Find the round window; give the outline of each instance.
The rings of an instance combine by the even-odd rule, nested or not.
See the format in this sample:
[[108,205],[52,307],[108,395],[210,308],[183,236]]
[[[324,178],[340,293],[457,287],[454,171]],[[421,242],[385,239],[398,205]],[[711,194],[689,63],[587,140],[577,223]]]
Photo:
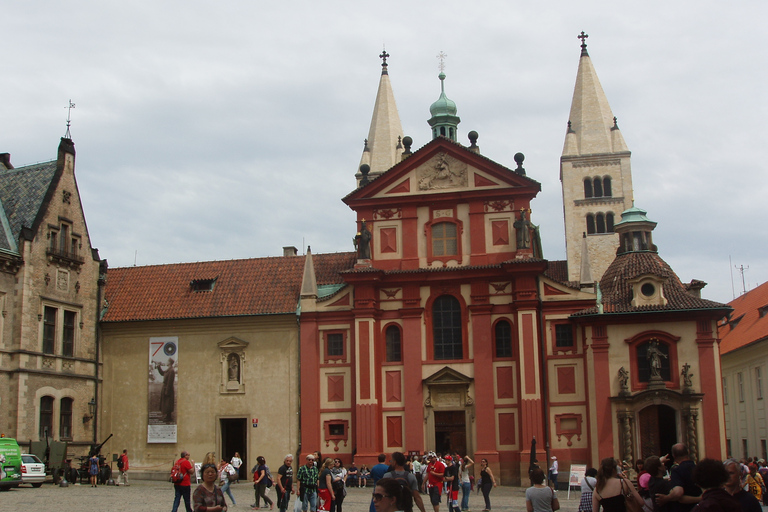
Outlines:
[[655,286],[650,283],[646,283],[641,286],[641,292],[644,296],[649,297],[653,296],[656,290]]

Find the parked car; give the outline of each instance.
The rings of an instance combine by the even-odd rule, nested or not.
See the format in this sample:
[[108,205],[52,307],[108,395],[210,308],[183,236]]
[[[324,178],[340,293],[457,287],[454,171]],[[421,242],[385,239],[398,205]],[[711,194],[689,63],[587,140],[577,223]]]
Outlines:
[[22,483],[29,483],[34,487],[39,488],[44,483],[46,476],[46,470],[45,465],[36,455],[30,454],[21,454],[22,464],[21,469]]

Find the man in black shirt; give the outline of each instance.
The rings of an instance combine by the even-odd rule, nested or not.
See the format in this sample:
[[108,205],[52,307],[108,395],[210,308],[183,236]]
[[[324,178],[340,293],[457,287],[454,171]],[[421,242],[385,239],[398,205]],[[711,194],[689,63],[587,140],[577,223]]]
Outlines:
[[278,470],[278,477],[275,483],[277,488],[277,501],[280,512],[286,512],[290,499],[290,495],[293,494],[293,467],[292,469],[293,456],[289,454],[285,456],[283,465]]
[[459,469],[458,465],[454,463],[453,459],[451,455],[445,456],[446,466],[444,477],[444,481],[448,484],[448,498],[449,512],[459,512],[458,497],[459,486],[460,482],[458,469]]
[[[660,507],[670,502],[676,503],[675,512],[690,512],[700,500],[702,492],[700,488],[694,483],[692,475],[695,463],[690,460],[687,448],[683,443],[672,445],[671,454],[674,460],[674,464],[671,471],[671,476],[670,483],[672,488],[668,495],[657,494],[656,502]],[[662,462],[666,461],[667,456],[663,456]]]

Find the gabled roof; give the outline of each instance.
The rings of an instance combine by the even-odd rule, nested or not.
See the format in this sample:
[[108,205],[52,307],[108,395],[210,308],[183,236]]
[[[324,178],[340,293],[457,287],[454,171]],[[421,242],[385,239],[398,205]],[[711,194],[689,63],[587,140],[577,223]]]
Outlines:
[[[282,314],[295,313],[299,299],[305,256],[290,256],[133,267],[109,269],[105,294],[108,306],[103,322],[113,322],[181,319]],[[353,267],[356,260],[356,253],[313,254],[318,285],[339,284],[344,282],[339,272]],[[211,291],[193,291],[191,281],[216,279]]]
[[[375,179],[351,192],[341,200],[348,204],[370,199],[378,194],[386,193],[399,186],[408,173],[427,162],[440,153],[444,153],[460,161],[479,169],[493,180],[498,180],[497,188],[508,192],[510,187],[515,188],[523,188],[529,190],[534,194],[541,190],[541,183],[518,173],[458,143],[443,137],[437,137],[385,172]],[[493,193],[494,185],[482,184],[483,192]],[[409,195],[414,196],[420,195],[420,191],[417,186],[411,186]],[[400,194],[393,197],[400,199],[405,196]]]
[[720,349],[721,355],[728,353],[751,344],[768,338],[768,281],[730,302],[729,306],[733,307],[733,311],[730,317],[731,321],[723,323],[718,330],[721,340]]
[[44,205],[44,200],[56,174],[57,162],[53,161],[11,169],[3,169],[0,173],[0,248],[14,253],[18,252],[17,244],[22,228],[33,228],[36,219]]
[[[656,252],[630,252],[618,255],[607,269],[600,282],[600,288],[602,295],[603,313],[635,313],[659,311],[708,310],[721,310],[725,311],[729,309],[727,305],[713,301],[699,298],[688,292],[686,287],[665,261]],[[632,306],[633,288],[630,281],[643,275],[651,275],[656,276],[664,280],[663,290],[667,303],[663,305],[652,305]],[[597,306],[577,313],[573,316],[598,314]]]
[[567,260],[552,260],[548,262],[548,267],[544,274],[547,277],[570,288],[576,289],[580,289],[580,283],[577,281],[568,281],[568,264]]

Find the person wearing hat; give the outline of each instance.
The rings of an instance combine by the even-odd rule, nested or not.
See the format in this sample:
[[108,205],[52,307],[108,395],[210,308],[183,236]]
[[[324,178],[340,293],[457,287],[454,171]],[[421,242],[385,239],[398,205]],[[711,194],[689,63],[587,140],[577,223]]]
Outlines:
[[444,474],[444,479],[447,484],[447,493],[448,508],[449,512],[459,512],[458,498],[459,484],[459,468],[458,464],[454,463],[452,455],[446,455],[445,460],[446,468]]
[[427,488],[430,499],[433,506],[434,512],[439,512],[439,507],[440,503],[444,477],[446,468],[444,464],[439,460],[434,452],[429,452],[428,456],[427,475]]
[[552,463],[549,469],[549,480],[553,488],[553,489],[557,490],[558,468],[558,461],[556,456],[551,456]]
[[299,496],[302,502],[302,512],[306,512],[309,508],[311,512],[317,512],[317,494],[319,474],[317,467],[315,465],[315,456],[309,453],[306,457],[306,464],[301,466],[298,470],[296,478],[299,483]]

